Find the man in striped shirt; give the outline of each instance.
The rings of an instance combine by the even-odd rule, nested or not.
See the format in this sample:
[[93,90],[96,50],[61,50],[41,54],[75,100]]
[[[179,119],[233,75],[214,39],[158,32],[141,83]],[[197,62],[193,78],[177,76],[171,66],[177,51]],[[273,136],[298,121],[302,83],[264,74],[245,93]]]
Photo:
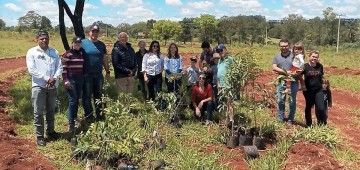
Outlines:
[[63,80],[66,91],[68,98],[68,119],[69,123],[68,132],[74,132],[75,128],[75,122],[77,118],[79,99],[81,96],[84,81],[83,72],[84,54],[81,48],[82,45],[80,37],[74,37],[72,41],[72,48],[64,53],[62,57],[63,69]]

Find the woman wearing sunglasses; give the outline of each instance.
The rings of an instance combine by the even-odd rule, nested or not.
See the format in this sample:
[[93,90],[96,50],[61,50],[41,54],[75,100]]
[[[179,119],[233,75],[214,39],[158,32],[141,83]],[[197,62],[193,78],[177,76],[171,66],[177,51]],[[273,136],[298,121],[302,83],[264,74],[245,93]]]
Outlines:
[[149,98],[153,101],[155,101],[155,94],[161,91],[162,81],[162,73],[164,69],[164,60],[163,56],[160,51],[160,45],[158,41],[152,41],[149,48],[149,52],[144,55],[142,63],[142,71],[144,76],[144,80],[147,84],[149,93]]
[[[195,86],[193,86],[191,100],[191,107],[194,111],[194,114],[196,118],[201,120],[203,123],[206,119],[208,121],[212,121],[213,103],[212,104],[213,93],[212,88],[210,84],[206,82],[206,77],[204,73],[201,73],[198,78],[198,80]],[[207,115],[205,115],[205,110],[207,113]]]

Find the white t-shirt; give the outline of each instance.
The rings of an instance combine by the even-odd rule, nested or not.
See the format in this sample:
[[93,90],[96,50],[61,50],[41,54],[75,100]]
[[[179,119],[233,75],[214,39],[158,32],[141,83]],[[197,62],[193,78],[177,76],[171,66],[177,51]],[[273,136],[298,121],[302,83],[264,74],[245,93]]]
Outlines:
[[293,61],[292,60],[292,65],[297,68],[303,68],[304,66],[304,55],[300,54],[296,55],[295,54]]

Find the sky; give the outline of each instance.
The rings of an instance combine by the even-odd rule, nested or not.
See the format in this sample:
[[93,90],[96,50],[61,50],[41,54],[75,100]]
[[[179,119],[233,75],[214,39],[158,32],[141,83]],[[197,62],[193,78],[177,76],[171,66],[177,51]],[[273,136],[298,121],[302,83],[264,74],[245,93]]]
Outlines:
[[[209,14],[213,15],[217,18],[224,16],[251,15],[261,15],[265,16],[267,20],[282,19],[290,14],[298,14],[307,19],[313,18],[317,16],[322,17],[322,11],[328,7],[332,7],[335,13],[343,15],[344,18],[360,18],[360,0],[85,0],[85,4],[83,18],[83,25],[87,26],[96,21],[101,21],[116,26],[122,23],[127,23],[131,24],[152,19],[159,20],[166,19],[174,21],[179,21],[186,17],[198,17],[202,14]],[[18,18],[25,15],[29,11],[33,11],[50,19],[53,26],[58,25],[58,11],[57,0],[0,0],[0,18],[6,22],[6,26],[16,26],[18,23]],[[73,11],[75,6],[76,0],[65,0]],[[66,26],[72,26],[65,12],[65,17]]]

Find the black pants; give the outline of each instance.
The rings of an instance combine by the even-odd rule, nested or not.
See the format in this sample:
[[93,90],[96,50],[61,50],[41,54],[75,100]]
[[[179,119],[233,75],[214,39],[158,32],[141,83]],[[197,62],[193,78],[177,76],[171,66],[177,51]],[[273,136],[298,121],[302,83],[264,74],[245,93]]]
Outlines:
[[148,87],[149,94],[149,98],[153,101],[155,101],[155,93],[161,92],[162,84],[162,75],[161,73],[154,76],[150,75],[146,76],[148,77],[148,81],[149,81],[147,85]]
[[315,104],[315,112],[317,120],[318,125],[328,124],[327,123],[327,117],[325,113],[324,104],[324,98],[323,91],[322,89],[316,90],[312,90],[308,89],[308,90],[303,92],[303,94],[305,98],[306,103],[305,112],[306,125],[309,126],[313,125],[312,124],[311,113],[311,109],[314,104]]
[[[190,103],[190,108],[193,109],[194,112],[193,113],[195,117],[196,118],[202,121],[207,120],[212,121],[213,104],[212,100],[207,102],[203,103],[203,105],[201,109],[200,108],[201,116],[200,118],[196,116],[196,111],[193,105],[191,104]],[[205,116],[205,112],[206,110],[207,114]]]
[[167,84],[167,89],[168,93],[175,92],[173,91],[177,92],[179,91],[182,81],[182,79],[176,79],[172,81],[168,81],[170,80],[167,78],[165,78],[166,86]]

